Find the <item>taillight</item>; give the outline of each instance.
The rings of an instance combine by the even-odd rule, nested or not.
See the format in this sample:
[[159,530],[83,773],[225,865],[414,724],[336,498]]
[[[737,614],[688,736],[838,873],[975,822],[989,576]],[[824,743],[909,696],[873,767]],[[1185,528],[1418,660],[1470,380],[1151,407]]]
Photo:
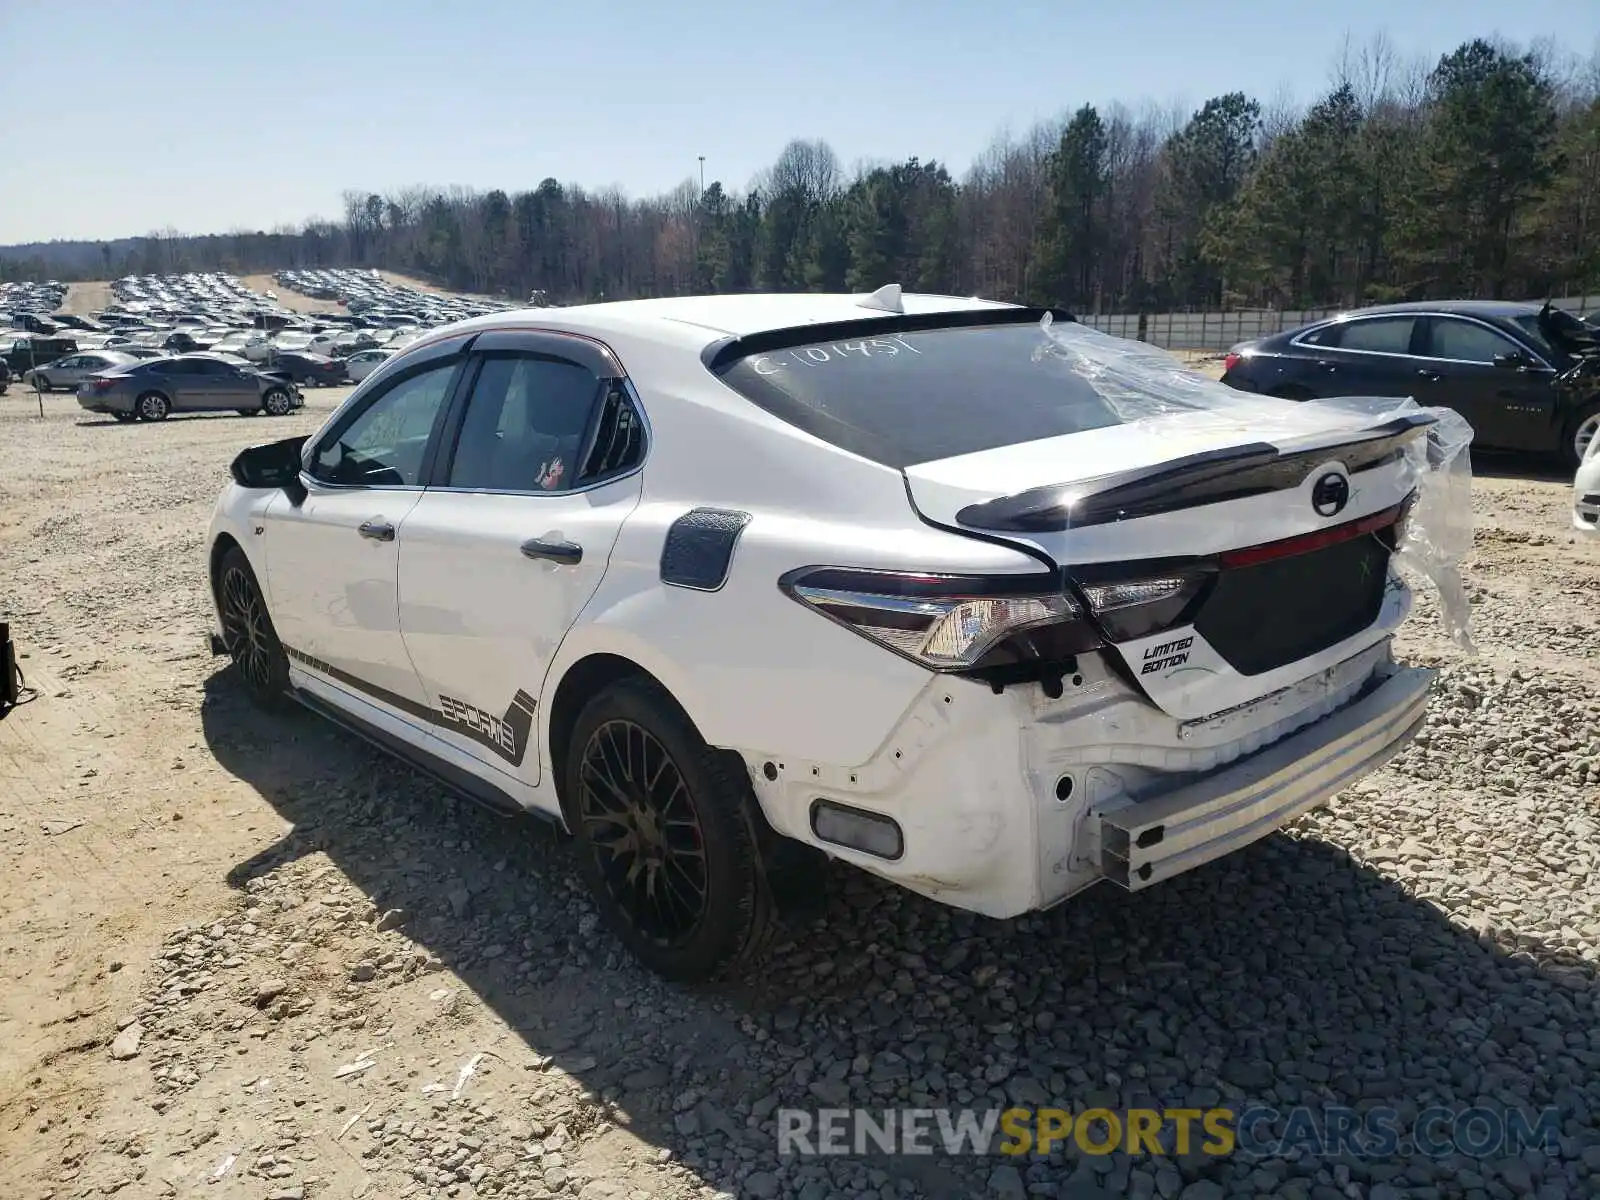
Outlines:
[[1177,625],[1213,576],[1213,571],[1203,567],[1173,572],[1158,577],[1128,578],[1098,582],[1079,582],[1079,586],[1099,626],[1114,643],[1135,640]]
[[111,390],[116,381],[109,379],[97,379],[92,381],[94,392],[105,392]]
[[789,573],[779,584],[794,599],[888,649],[936,672],[977,672],[1023,664],[1063,663],[1102,644],[1099,636],[1055,574],[1019,577],[924,574],[820,567]]
[[1234,352],[1228,352],[1224,358],[1224,373],[1231,372],[1242,360],[1242,355]]

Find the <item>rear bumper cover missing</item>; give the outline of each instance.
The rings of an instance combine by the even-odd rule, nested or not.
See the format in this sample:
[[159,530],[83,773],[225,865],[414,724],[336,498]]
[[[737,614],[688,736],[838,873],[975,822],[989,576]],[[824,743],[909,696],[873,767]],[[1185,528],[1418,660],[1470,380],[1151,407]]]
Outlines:
[[1107,879],[1131,891],[1138,891],[1225,855],[1271,833],[1385,762],[1408,742],[1421,725],[1436,672],[1419,668],[1400,668],[1362,698],[1308,728],[1219,771],[1165,794],[1120,808],[1091,813],[1091,828],[1098,818],[1101,869]]

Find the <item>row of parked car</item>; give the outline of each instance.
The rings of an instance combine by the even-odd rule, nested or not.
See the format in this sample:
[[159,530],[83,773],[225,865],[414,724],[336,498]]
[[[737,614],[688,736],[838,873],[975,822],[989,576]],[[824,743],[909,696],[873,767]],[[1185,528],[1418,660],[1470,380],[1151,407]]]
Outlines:
[[355,383],[426,330],[456,315],[372,310],[306,315],[287,310],[272,292],[257,294],[232,275],[206,274],[125,277],[111,284],[114,301],[99,312],[83,315],[54,312],[66,295],[63,285],[9,285],[0,295],[0,315],[13,330],[0,354],[0,393],[13,377],[41,391],[74,390],[86,377],[142,360],[204,354],[236,367],[257,366],[303,387]]
[[425,291],[389,280],[373,269],[321,268],[316,269],[288,269],[277,272],[274,277],[281,286],[312,298],[337,302],[351,313],[393,321],[398,320],[431,325],[444,324],[515,307],[505,301]]

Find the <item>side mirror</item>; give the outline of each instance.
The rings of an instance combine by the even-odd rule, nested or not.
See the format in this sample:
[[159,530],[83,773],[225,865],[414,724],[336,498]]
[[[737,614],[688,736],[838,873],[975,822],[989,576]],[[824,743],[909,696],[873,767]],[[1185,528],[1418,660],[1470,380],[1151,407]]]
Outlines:
[[230,466],[230,475],[240,487],[260,489],[282,488],[296,506],[304,500],[306,493],[299,479],[301,468],[301,453],[308,436],[302,435],[247,449],[235,458]]

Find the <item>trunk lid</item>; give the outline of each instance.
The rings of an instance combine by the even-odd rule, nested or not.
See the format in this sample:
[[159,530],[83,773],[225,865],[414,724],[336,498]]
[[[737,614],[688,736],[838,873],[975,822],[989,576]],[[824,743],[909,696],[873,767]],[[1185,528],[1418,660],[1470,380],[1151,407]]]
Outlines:
[[[987,539],[1009,541],[1061,567],[1099,621],[1114,653],[1157,705],[1182,721],[1209,718],[1264,699],[1363,651],[1392,631],[1406,611],[1406,593],[1388,585],[1388,562],[1416,477],[1403,449],[1435,419],[1417,410],[1364,417],[1341,408],[1272,402],[1271,421],[1252,420],[1247,411],[1175,413],[1041,441],[1001,447],[904,469],[911,504],[930,522]],[[1132,607],[1116,611],[1116,596],[1158,595],[1164,587],[1174,591],[1161,620],[1151,625],[1127,619]]]

